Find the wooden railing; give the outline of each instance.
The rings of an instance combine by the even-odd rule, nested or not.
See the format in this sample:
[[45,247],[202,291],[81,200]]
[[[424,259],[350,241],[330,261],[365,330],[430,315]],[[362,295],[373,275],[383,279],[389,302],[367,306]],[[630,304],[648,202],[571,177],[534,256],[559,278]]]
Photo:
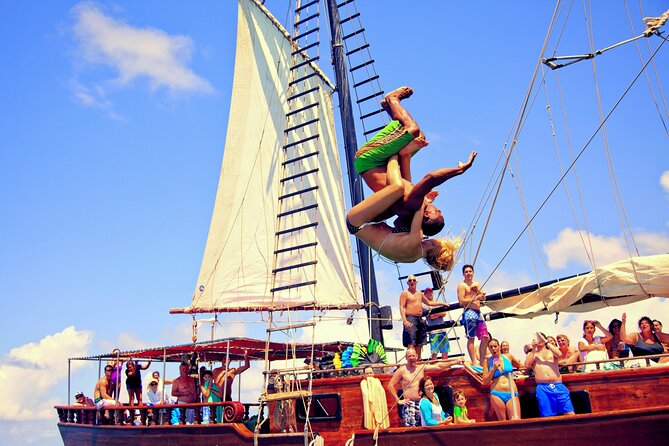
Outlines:
[[[200,403],[171,405],[171,404],[149,406],[145,405],[138,406],[122,405],[105,407],[99,410],[91,406],[55,406],[60,423],[92,425],[134,426],[154,426],[175,424],[184,425],[192,420],[192,424],[216,424],[241,422],[249,419],[250,408],[259,406],[258,403],[224,402],[217,403]],[[217,419],[217,408],[221,408],[222,415],[220,423]]]

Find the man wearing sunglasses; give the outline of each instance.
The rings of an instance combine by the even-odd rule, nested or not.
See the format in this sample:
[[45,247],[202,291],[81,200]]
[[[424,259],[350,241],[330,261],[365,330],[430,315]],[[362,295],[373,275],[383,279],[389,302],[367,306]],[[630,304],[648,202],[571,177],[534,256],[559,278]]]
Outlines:
[[404,326],[403,333],[403,345],[408,348],[413,348],[416,352],[419,361],[421,358],[421,353],[422,345],[427,344],[427,335],[426,324],[422,317],[423,311],[423,303],[429,306],[435,307],[443,305],[440,303],[429,299],[419,290],[417,290],[417,279],[413,274],[407,277],[407,290],[403,291],[400,297],[400,312]]
[[111,375],[113,370],[112,366],[107,365],[104,370],[104,376],[102,376],[96,384],[94,392],[94,402],[97,410],[99,410],[105,407],[114,406],[116,405],[116,401],[110,396],[111,389],[113,386]]

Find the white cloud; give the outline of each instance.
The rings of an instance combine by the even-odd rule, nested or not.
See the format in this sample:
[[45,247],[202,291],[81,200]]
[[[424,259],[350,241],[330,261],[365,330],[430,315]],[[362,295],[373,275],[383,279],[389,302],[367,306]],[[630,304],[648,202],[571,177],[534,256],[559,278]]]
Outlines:
[[668,193],[669,193],[669,170],[665,170],[662,174],[660,178],[660,184],[664,191]]
[[[67,377],[67,365],[65,358],[85,355],[87,350],[91,343],[92,334],[85,331],[77,331],[73,325],[58,333],[44,337],[37,343],[29,343],[12,349],[0,362],[0,401],[7,405],[0,415],[0,420],[13,420],[18,421],[48,419],[54,419],[54,405],[63,402],[49,397],[49,392]],[[73,372],[84,365],[73,361],[72,366]]]
[[[570,228],[562,229],[556,239],[546,244],[543,249],[547,255],[549,266],[556,269],[565,268],[569,262],[574,262],[589,268],[591,267],[579,232]],[[601,265],[611,263],[629,256],[625,241],[621,236],[606,236],[590,234],[590,240],[597,264]],[[638,232],[634,236],[641,255],[648,255],[669,252],[669,235],[664,233]],[[583,238],[587,244],[586,234],[584,233]]]
[[[101,65],[111,68],[116,74],[116,78],[107,80],[116,85],[124,86],[138,79],[147,79],[152,91],[163,88],[172,93],[184,92],[213,93],[213,88],[207,80],[196,75],[188,65],[195,45],[190,37],[181,35],[170,35],[160,29],[134,27],[103,12],[98,5],[90,3],[80,3],[72,9],[75,20],[73,31],[79,46],[79,64]],[[73,85],[75,95],[84,105],[109,110],[111,104],[106,98],[106,89],[101,82],[92,87],[84,86],[75,81]]]

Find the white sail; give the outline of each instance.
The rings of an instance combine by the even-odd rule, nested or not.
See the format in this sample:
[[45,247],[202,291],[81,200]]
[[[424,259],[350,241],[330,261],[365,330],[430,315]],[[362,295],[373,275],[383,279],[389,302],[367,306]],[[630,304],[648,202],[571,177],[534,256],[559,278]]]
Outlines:
[[[287,33],[260,4],[249,0],[239,0],[236,60],[230,113],[223,161],[215,205],[203,260],[191,306],[174,312],[200,312],[275,309],[293,307],[348,308],[357,306],[349,238],[345,226],[345,206],[333,114],[332,85],[314,64],[305,64],[300,73],[316,73],[302,90],[320,87],[304,99],[319,102],[318,123],[293,136],[285,138],[289,68],[292,49]],[[282,166],[284,146],[297,138],[307,138],[316,132],[320,137],[298,148],[305,153],[320,152],[301,163],[318,170],[318,174],[309,176],[281,192],[280,179],[291,175],[292,165]],[[289,226],[293,228],[316,222],[317,226],[309,237],[317,246],[290,252],[276,259],[274,253],[278,246],[298,246],[307,244],[307,231],[295,231],[282,236],[276,241],[275,233]],[[278,196],[291,188],[315,188],[314,192],[279,201]],[[313,211],[296,213],[277,221],[277,213],[316,204]],[[272,270],[309,261],[313,266],[302,268],[289,268],[275,275]],[[294,287],[290,285],[314,281],[315,285]]]
[[[536,290],[513,297],[487,302],[487,306],[494,311],[532,317],[541,314],[563,311],[568,312],[586,312],[607,306],[627,304],[651,297],[669,297],[669,254],[628,258],[609,265],[600,267],[589,273],[543,286]],[[571,306],[587,295],[596,296],[591,302]]]

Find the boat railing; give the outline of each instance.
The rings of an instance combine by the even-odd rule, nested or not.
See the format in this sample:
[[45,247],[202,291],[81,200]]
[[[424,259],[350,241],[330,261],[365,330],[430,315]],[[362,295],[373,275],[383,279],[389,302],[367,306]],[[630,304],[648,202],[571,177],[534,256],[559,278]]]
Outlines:
[[[93,406],[54,406],[57,411],[60,423],[91,425],[136,426],[184,425],[189,424],[188,420],[192,415],[192,424],[199,425],[208,424],[212,425],[217,424],[244,422],[250,418],[250,408],[259,406],[259,403],[243,403],[235,401],[229,402],[180,404],[136,405],[132,406],[128,405],[109,406],[98,410]],[[219,422],[217,415],[217,408],[221,408],[221,417]]]
[[[612,358],[594,361],[582,362],[566,365],[566,367],[574,367],[581,370],[586,369],[588,365],[594,365],[596,371],[603,370],[629,369],[654,366],[660,361],[658,365],[663,365],[662,361],[661,363],[662,358],[669,358],[669,353],[642,356],[632,356],[624,358]],[[669,363],[664,365],[669,366]]]

